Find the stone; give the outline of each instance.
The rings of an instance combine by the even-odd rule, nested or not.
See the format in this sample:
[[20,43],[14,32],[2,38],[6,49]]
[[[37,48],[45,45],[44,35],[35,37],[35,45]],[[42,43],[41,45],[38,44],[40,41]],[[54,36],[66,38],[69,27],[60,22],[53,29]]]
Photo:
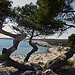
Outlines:
[[21,75],[36,75],[36,72],[34,71],[26,71]]
[[0,71],[0,75],[11,75],[11,72],[9,71]]
[[38,65],[33,65],[32,68],[33,66],[34,70],[42,70],[42,67]]
[[37,75],[42,75],[42,72],[41,71],[37,71],[36,74]]
[[58,75],[54,73],[51,69],[47,69],[44,73],[46,75]]
[[60,69],[62,70],[60,71],[64,72],[68,72],[68,68],[66,67],[64,67]]

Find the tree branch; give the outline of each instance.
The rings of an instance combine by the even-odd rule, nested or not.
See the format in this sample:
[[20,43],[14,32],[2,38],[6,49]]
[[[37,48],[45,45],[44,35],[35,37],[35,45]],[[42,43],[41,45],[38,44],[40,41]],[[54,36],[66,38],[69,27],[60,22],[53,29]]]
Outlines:
[[18,62],[13,60],[10,58],[6,61],[8,66],[12,66],[22,71],[33,70],[35,69],[31,66],[22,64]]
[[1,16],[0,20],[1,18],[0,25],[0,29],[2,29],[3,23],[5,19],[5,16],[0,15]]
[[12,66],[20,70],[24,70],[25,71],[30,70],[34,70],[34,68],[32,66],[21,64],[16,61],[12,60],[10,57],[11,53],[12,53],[17,49],[19,42],[26,38],[26,34],[23,34],[15,35],[5,31],[1,30],[0,32],[6,35],[10,36],[14,38],[13,42],[13,46],[8,49],[4,48],[3,47],[2,56],[5,62],[6,60],[7,64],[7,65]]
[[[26,34],[19,34],[21,35],[16,35],[16,39],[15,37],[13,41],[13,46],[8,49],[6,49],[4,48],[2,52],[3,58],[3,59],[7,60],[8,58],[9,60],[9,57],[11,54],[12,53],[17,49],[19,42],[26,38]],[[6,58],[7,59],[5,59],[5,58]]]
[[9,57],[11,53],[15,51],[17,49],[19,42],[26,38],[27,35],[25,34],[20,34],[16,35],[5,31],[1,29],[0,28],[0,33],[2,33],[3,34],[14,38],[13,42],[13,46],[7,50],[3,52],[7,52],[7,56]]
[[0,28],[0,33],[2,33],[3,34],[11,37],[16,38],[17,35],[15,34],[10,33],[1,29]]
[[63,13],[75,12],[75,10],[71,10],[73,11],[59,11]]
[[0,21],[0,29],[2,29],[2,25]]
[[69,25],[65,23],[62,23],[62,25],[63,25],[75,28],[75,26],[73,25]]
[[5,61],[6,61],[9,66],[12,66],[20,70],[25,70],[23,71],[29,70],[33,70],[35,69],[31,66],[26,65],[22,64],[19,63],[15,61],[10,58],[11,53],[12,53],[17,49],[19,42],[26,38],[26,34],[20,34],[18,35],[12,34],[3,30],[0,30],[0,34],[1,32],[3,34],[14,38],[13,42],[13,46],[8,49],[4,48],[3,49],[2,53],[2,57],[4,60]]
[[19,42],[26,38],[27,35],[25,34],[20,34],[18,35],[12,34],[1,29],[0,28],[0,33],[2,33],[3,34],[14,38],[13,42],[13,46],[8,49],[4,48],[3,49],[2,54],[2,58],[5,59],[3,60],[7,62],[7,65],[12,66],[20,70],[24,70],[25,71],[30,70],[34,70],[33,66],[26,65],[18,63],[18,62],[11,59],[10,57],[11,53],[12,53],[17,49]]
[[73,25],[64,24],[67,26],[75,28],[75,26]]

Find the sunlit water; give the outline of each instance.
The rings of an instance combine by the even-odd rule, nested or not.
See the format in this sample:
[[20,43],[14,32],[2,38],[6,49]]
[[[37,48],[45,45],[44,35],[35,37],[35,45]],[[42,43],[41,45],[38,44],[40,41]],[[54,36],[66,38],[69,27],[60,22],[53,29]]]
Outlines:
[[[26,55],[30,50],[31,52],[32,47],[30,46],[28,42],[24,41],[23,41],[21,42],[20,42],[17,50],[11,54],[11,56],[16,55]],[[11,47],[13,44],[13,40],[5,39],[0,39],[0,55],[2,53],[2,49],[4,48],[8,48],[7,49]],[[48,52],[47,49],[48,51],[48,47],[44,47],[36,45],[38,46],[38,51],[34,52],[37,53]]]

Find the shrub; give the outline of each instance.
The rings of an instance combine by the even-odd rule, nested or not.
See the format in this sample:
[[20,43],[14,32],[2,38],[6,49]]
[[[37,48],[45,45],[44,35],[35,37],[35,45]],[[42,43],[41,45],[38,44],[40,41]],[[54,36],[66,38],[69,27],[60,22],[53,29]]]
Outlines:
[[74,62],[70,60],[67,60],[66,68],[67,67],[72,68],[74,64]]
[[44,65],[44,63],[42,62],[38,62],[39,65]]
[[58,47],[58,51],[62,51],[62,48]]
[[22,64],[25,62],[21,61],[21,65]]
[[68,48],[63,51],[68,51],[69,49]]
[[37,63],[29,63],[32,65],[40,65]]
[[72,47],[75,46],[75,34],[72,34],[72,35],[68,37],[68,46]]

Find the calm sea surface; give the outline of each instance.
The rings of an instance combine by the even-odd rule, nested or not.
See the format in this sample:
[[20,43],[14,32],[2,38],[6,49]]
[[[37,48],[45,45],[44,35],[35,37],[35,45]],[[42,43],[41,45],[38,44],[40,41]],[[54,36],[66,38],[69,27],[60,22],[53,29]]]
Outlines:
[[[30,50],[31,52],[32,47],[30,46],[28,42],[24,41],[23,41],[21,42],[20,42],[17,50],[11,54],[11,56],[16,55],[26,55]],[[7,39],[0,39],[0,55],[2,53],[2,49],[4,48],[8,48],[7,49],[11,47],[13,44],[13,40]],[[48,47],[44,47],[36,45],[38,46],[38,51],[34,53],[38,53],[47,52],[49,51],[47,51]]]

